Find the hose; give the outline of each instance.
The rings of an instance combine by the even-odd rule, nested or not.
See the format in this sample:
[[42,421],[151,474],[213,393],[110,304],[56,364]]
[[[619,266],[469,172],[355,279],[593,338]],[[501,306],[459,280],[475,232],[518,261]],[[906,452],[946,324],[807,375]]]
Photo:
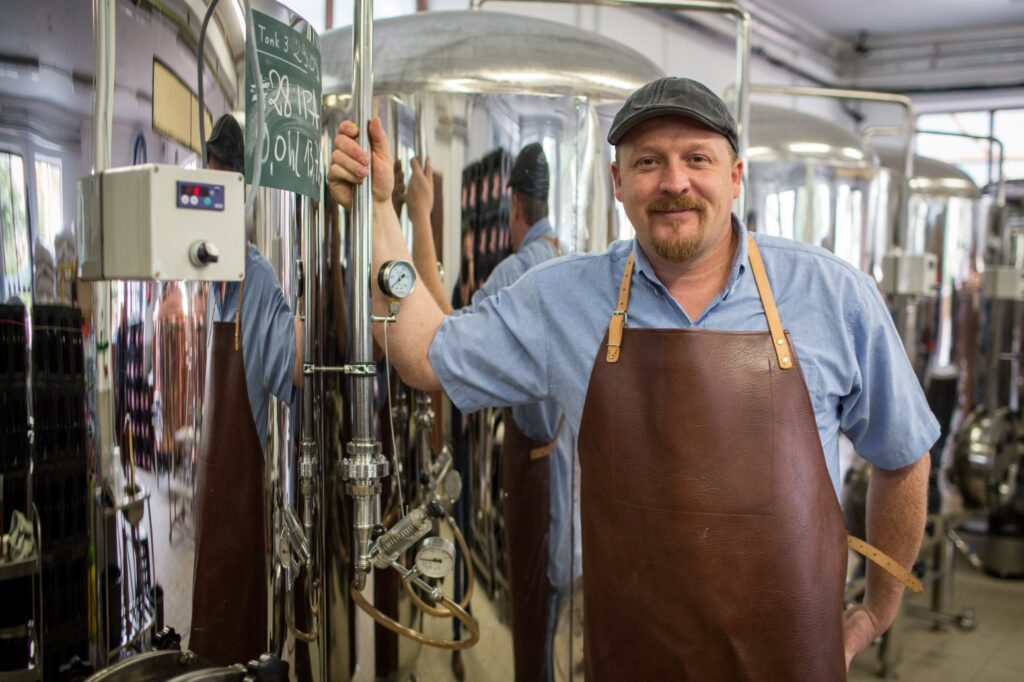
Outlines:
[[353,600],[359,607],[379,624],[391,631],[414,641],[439,648],[459,651],[470,648],[479,641],[479,626],[476,620],[463,609],[446,597],[442,597],[441,602],[465,627],[469,633],[468,637],[458,640],[442,639],[431,637],[409,627],[405,626],[379,611],[370,603],[366,599],[353,583],[351,594]]
[[197,65],[198,63],[197,87],[199,134],[201,149],[201,158],[198,165],[202,168],[207,167],[207,153],[204,108],[204,92],[203,81],[205,40],[208,25],[219,0],[211,0],[202,22],[198,40]]

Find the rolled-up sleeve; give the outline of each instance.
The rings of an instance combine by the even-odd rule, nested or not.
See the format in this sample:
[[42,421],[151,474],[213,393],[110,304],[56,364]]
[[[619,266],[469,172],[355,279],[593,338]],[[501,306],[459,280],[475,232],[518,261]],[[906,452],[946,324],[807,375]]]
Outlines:
[[449,317],[442,323],[429,348],[428,356],[434,370],[446,392],[460,409],[466,412],[484,408],[529,403],[549,397],[548,351],[546,347],[545,312],[538,302],[537,277],[531,272],[512,285],[480,302],[460,315]]
[[938,423],[931,411],[888,312],[880,295],[873,285],[861,287],[859,298],[862,304],[851,307],[847,315],[848,331],[852,337],[857,368],[852,391],[841,399],[841,429],[852,442],[858,454],[882,469],[897,469],[915,462],[936,442],[940,432]]

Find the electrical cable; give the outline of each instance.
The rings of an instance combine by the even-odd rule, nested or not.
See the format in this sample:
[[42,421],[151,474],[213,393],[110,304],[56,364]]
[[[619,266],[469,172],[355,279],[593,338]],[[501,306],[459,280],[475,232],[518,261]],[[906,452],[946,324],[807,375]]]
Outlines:
[[387,333],[388,327],[388,323],[384,321],[384,351],[385,369],[387,392],[387,401],[388,419],[392,448],[392,454],[394,470],[394,478],[398,495],[400,518],[405,516],[409,513],[404,504],[401,476],[398,459],[394,429],[392,406],[392,401],[391,382],[388,339]]
[[197,89],[199,133],[201,152],[199,168],[207,168],[207,152],[204,109],[204,90],[203,83],[205,39],[208,25],[219,0],[211,0],[203,19],[198,40],[197,68],[198,72],[197,79]]

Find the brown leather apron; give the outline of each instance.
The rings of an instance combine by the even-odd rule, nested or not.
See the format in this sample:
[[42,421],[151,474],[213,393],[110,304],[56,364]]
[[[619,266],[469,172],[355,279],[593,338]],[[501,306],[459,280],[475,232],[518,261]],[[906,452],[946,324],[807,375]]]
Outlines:
[[756,245],[750,240],[751,264],[772,333],[660,329],[624,329],[633,256],[624,274],[617,312],[593,369],[580,430],[587,680],[845,680],[842,616],[847,545],[842,515],[827,470],[810,401],[796,357],[781,327]]
[[515,423],[511,410],[504,409],[504,437],[501,450],[501,485],[504,495],[502,504],[506,545],[515,677],[518,682],[534,682],[544,679],[546,664],[545,657],[548,587],[547,575],[550,502],[550,454],[552,445],[533,440],[524,434]]
[[[501,486],[504,494],[503,513],[508,571],[515,678],[518,682],[536,682],[545,678],[548,605],[549,598],[547,572],[549,556],[548,546],[550,527],[550,455],[557,444],[558,434],[564,425],[564,415],[553,440],[549,444],[534,440],[525,435],[516,424],[511,409],[503,410],[504,436],[501,451]],[[559,241],[550,235],[539,237],[555,246],[556,255],[561,255]]]
[[267,593],[264,498],[264,460],[248,397],[239,328],[244,282],[240,290],[235,322],[217,322],[213,324],[208,358],[202,432],[198,451],[195,496],[196,513],[195,562],[190,649],[217,665],[244,663],[259,656],[267,648]]

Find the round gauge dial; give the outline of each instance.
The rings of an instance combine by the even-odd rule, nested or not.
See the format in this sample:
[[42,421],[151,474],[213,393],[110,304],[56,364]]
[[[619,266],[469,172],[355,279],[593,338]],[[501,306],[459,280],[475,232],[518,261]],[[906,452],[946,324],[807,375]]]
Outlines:
[[378,285],[385,294],[393,298],[402,299],[410,295],[414,288],[416,281],[416,273],[412,264],[403,260],[392,260],[383,264],[378,274]]
[[415,562],[416,568],[421,574],[431,578],[443,578],[453,569],[455,557],[455,549],[453,544],[445,538],[435,536],[427,538],[423,541],[416,555]]
[[445,494],[450,500],[455,501],[459,499],[463,485],[461,475],[456,469],[451,469],[446,475],[443,482],[443,489]]

